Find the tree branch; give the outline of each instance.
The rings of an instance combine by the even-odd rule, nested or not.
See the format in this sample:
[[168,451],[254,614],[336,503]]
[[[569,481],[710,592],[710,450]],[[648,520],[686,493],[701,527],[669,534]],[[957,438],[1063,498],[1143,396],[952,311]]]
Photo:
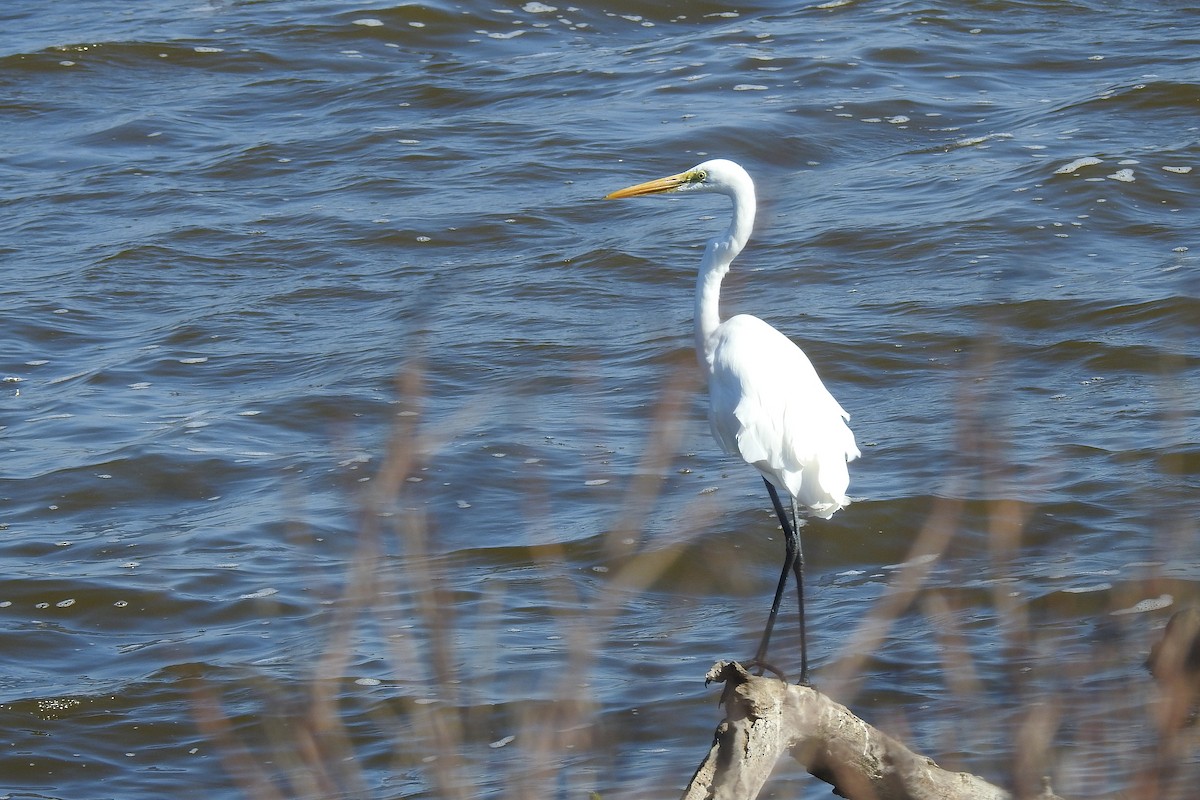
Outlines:
[[[830,784],[837,795],[853,800],[1012,800],[1010,793],[972,774],[944,771],[933,760],[912,752],[905,745],[864,722],[843,706],[810,687],[791,685],[777,679],[752,676],[737,662],[718,662],[708,673],[707,680],[726,684],[721,700],[727,716],[716,729],[714,743],[683,794],[683,800],[754,800],[780,758],[789,752],[810,774]],[[1047,788],[1038,800],[1061,800]]]

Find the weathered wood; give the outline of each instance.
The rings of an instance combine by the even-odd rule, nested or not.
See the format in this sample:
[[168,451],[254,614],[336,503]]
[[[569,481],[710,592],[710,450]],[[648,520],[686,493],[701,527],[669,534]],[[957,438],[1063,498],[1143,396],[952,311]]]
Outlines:
[[[916,754],[900,742],[872,727],[841,705],[810,687],[791,685],[777,679],[752,676],[737,662],[719,662],[708,673],[707,680],[725,684],[722,700],[727,716],[717,728],[712,747],[683,794],[684,800],[753,800],[766,782],[777,761],[788,752],[814,776],[830,784],[835,793],[850,800],[1013,800],[1008,792],[972,774],[944,771],[932,759]],[[1058,800],[1048,788],[1040,800]]]

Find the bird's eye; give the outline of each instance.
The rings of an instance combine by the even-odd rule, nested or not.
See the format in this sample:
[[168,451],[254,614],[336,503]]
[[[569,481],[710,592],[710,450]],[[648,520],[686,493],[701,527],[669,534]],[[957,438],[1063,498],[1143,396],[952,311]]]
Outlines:
[[690,182],[695,183],[699,183],[705,181],[707,177],[707,173],[703,170],[694,170],[690,176]]

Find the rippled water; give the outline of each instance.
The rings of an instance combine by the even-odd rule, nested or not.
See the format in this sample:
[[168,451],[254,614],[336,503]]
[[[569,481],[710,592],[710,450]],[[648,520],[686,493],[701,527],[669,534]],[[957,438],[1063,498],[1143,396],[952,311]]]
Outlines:
[[[691,286],[703,239],[725,224],[721,198],[603,202],[606,192],[720,155],[741,161],[757,179],[761,208],[754,238],[726,282],[725,307],[759,314],[801,343],[846,409],[865,456],[852,467],[852,507],[805,530],[815,682],[944,763],[1006,783],[1030,707],[1060,714],[1047,770],[1061,793],[1087,796],[1125,786],[1153,738],[1146,708],[1155,698],[1140,662],[1167,613],[1200,597],[1196,523],[1200,485],[1200,242],[1200,13],[1184,4],[1081,2],[646,4],[629,0],[588,8],[529,3],[363,5],[338,2],[46,4],[16,1],[0,10],[0,255],[3,265],[0,659],[0,788],[12,797],[325,797],[673,794],[691,774],[717,721],[716,694],[701,683],[713,660],[749,655],[763,620],[782,548],[760,480],[710,442],[690,351]],[[853,631],[882,599],[902,597],[913,545],[953,532],[913,600],[861,664]],[[773,786],[779,796],[828,797],[828,790],[791,770]],[[774,643],[779,661],[795,657],[790,618]]]

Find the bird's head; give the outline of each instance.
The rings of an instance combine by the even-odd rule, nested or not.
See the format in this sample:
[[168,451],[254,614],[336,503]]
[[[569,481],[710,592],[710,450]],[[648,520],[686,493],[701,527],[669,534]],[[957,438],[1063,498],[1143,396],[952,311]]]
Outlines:
[[616,199],[654,194],[682,192],[714,192],[732,196],[753,189],[752,181],[744,169],[735,162],[724,159],[714,159],[702,163],[683,172],[632,186],[608,194],[605,199]]

